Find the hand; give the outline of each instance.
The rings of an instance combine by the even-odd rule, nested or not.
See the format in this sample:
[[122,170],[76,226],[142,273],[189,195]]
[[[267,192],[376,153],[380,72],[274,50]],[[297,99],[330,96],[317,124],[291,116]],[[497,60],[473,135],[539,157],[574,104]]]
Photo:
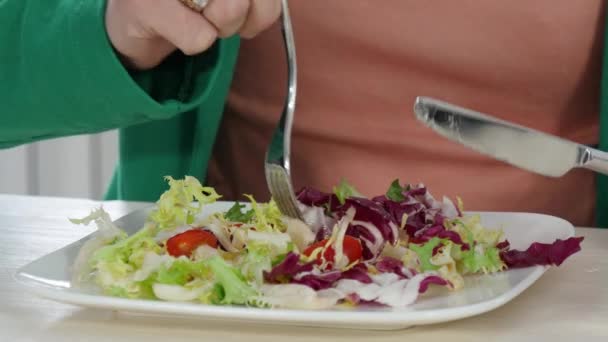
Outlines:
[[140,69],[148,69],[156,66],[177,49],[188,55],[198,54],[208,49],[218,37],[222,38],[238,34],[245,38],[252,38],[275,22],[281,12],[281,0],[210,0],[207,6],[199,13],[187,7],[178,0],[108,0],[105,20],[107,33],[112,44],[128,66]]

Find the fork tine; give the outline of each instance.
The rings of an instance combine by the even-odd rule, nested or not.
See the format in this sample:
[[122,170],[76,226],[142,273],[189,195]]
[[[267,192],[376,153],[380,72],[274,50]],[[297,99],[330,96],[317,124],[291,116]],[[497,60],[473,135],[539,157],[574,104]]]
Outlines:
[[284,169],[275,168],[275,172],[273,174],[273,181],[275,189],[277,189],[278,194],[281,199],[282,206],[284,207],[285,211],[289,213],[291,217],[301,218],[297,205],[294,201],[296,197],[291,188],[291,182],[287,179],[287,175]]
[[290,180],[286,170],[279,166],[266,164],[267,175],[267,179],[271,193],[281,211],[285,214],[294,218],[303,219],[296,202],[295,194],[292,189]]

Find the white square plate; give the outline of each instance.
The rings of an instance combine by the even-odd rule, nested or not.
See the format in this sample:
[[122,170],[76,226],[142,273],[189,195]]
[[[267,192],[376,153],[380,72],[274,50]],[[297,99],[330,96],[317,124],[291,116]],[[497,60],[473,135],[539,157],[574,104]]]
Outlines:
[[[40,258],[18,270],[14,277],[28,290],[40,296],[59,301],[83,306],[125,311],[172,315],[188,315],[210,320],[243,321],[262,323],[363,329],[399,329],[411,326],[444,322],[469,317],[487,312],[506,304],[529,287],[548,269],[540,266],[511,270],[492,275],[469,276],[465,278],[465,289],[453,292],[438,288],[430,290],[419,298],[415,304],[405,309],[394,309],[390,308],[312,311],[298,310],[281,310],[166,302],[161,301],[124,299],[101,295],[92,290],[79,289],[71,286],[71,266],[85,238]],[[556,217],[527,213],[480,212],[482,224],[490,228],[502,228],[514,249],[525,249],[533,242],[551,243],[557,239],[565,239],[574,236],[574,227],[566,221]],[[117,225],[131,234],[141,227],[151,208],[136,211],[117,220]],[[233,202],[219,202],[205,207],[203,216],[215,211],[227,210]]]

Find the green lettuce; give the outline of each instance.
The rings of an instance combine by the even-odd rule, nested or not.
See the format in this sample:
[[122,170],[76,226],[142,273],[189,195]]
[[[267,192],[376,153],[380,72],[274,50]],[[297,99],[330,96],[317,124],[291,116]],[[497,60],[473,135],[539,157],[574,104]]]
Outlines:
[[481,223],[481,219],[479,215],[471,215],[463,218],[459,218],[451,220],[446,220],[446,229],[455,231],[460,235],[463,240],[471,246],[474,244],[478,244],[487,247],[492,247],[494,246],[504,239],[504,232],[499,229],[486,229]]
[[[263,285],[264,281],[263,273],[265,272],[271,271],[273,263],[272,264],[274,254],[273,249],[269,244],[255,241],[250,241],[248,244],[244,259],[240,266],[243,276],[248,280],[259,286]],[[285,253],[281,255],[287,255]]]
[[476,248],[472,248],[466,251],[462,251],[460,260],[457,260],[457,267],[462,274],[474,274],[479,272],[488,273],[494,273],[503,270],[506,266],[500,257],[498,248],[492,247],[485,248],[479,244]]
[[215,301],[220,304],[246,304],[253,298],[257,296],[257,292],[245,281],[243,276],[239,270],[225,262],[221,257],[213,257],[206,261],[212,272],[215,278],[216,284],[213,290],[215,294],[214,302]]
[[254,215],[254,210],[252,209],[246,211],[242,211],[245,206],[237,202],[223,215],[226,219],[232,222],[236,222],[247,223],[251,221]]
[[340,183],[336,186],[334,186],[333,191],[336,196],[341,204],[344,204],[346,199],[350,197],[356,196],[359,197],[363,197],[360,192],[359,192],[350,184],[344,179],[341,179]]
[[198,262],[185,258],[180,258],[172,262],[169,266],[161,265],[156,271],[151,273],[146,279],[137,283],[139,287],[139,294],[141,298],[156,298],[153,289],[154,284],[176,285],[191,288],[201,285],[201,281],[209,279],[211,275],[209,268],[204,262]]
[[433,255],[433,250],[442,243],[442,238],[434,237],[423,244],[409,244],[409,249],[415,252],[419,260],[421,269],[422,272],[437,270],[439,267],[431,263],[431,259]]
[[250,200],[252,209],[254,213],[251,223],[255,226],[256,230],[262,232],[284,231],[286,228],[282,219],[283,216],[274,200],[271,200],[267,203],[259,203],[250,195],[244,195]]
[[217,201],[221,196],[211,187],[204,187],[195,177],[187,176],[182,180],[176,180],[169,176],[165,177],[169,184],[169,189],[162,194],[157,202],[157,208],[150,213],[149,220],[156,223],[159,229],[173,228],[193,223],[194,219],[201,211],[203,206]]
[[398,178],[390,184],[389,188],[386,193],[386,197],[392,201],[401,202],[405,200],[405,196],[403,194],[404,191],[408,191],[409,189],[409,185],[402,187]]
[[201,279],[210,277],[210,272],[209,268],[204,261],[194,262],[185,258],[180,258],[171,263],[170,267],[161,266],[155,275],[152,276],[154,282],[163,284],[184,286],[185,285],[194,279]]
[[121,239],[112,244],[100,248],[93,253],[88,262],[90,266],[96,273],[96,282],[106,293],[121,294],[122,297],[139,297],[141,289],[137,282],[133,282],[133,274],[142,266],[144,255],[148,252],[161,253],[162,249],[153,239],[153,228],[148,225],[136,233],[126,238]]
[[446,228],[457,232],[461,237],[470,247],[468,250],[461,250],[455,255],[456,265],[459,271],[464,274],[487,273],[493,273],[504,269],[506,266],[500,257],[499,250],[494,246],[503,240],[503,230],[498,230],[488,229],[482,226],[479,215],[472,215],[462,218],[446,221]]

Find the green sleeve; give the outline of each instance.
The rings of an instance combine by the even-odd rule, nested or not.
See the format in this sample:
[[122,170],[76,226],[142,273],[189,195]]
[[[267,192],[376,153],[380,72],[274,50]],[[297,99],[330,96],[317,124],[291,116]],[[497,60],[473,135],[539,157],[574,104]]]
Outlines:
[[201,56],[189,57],[176,53],[159,67],[151,71],[132,74],[124,68],[110,45],[104,26],[105,0],[5,0],[0,2],[0,149],[47,138],[95,132],[138,124],[154,120],[170,118],[176,114],[190,110],[203,101],[217,76],[217,65],[221,41]]
[[[604,25],[604,39],[601,81],[600,98],[600,137],[599,148],[604,151],[608,151],[608,21],[606,21]],[[596,227],[608,228],[608,176],[597,173],[597,178],[596,195],[597,199],[596,204]],[[608,6],[605,11],[608,15]]]

